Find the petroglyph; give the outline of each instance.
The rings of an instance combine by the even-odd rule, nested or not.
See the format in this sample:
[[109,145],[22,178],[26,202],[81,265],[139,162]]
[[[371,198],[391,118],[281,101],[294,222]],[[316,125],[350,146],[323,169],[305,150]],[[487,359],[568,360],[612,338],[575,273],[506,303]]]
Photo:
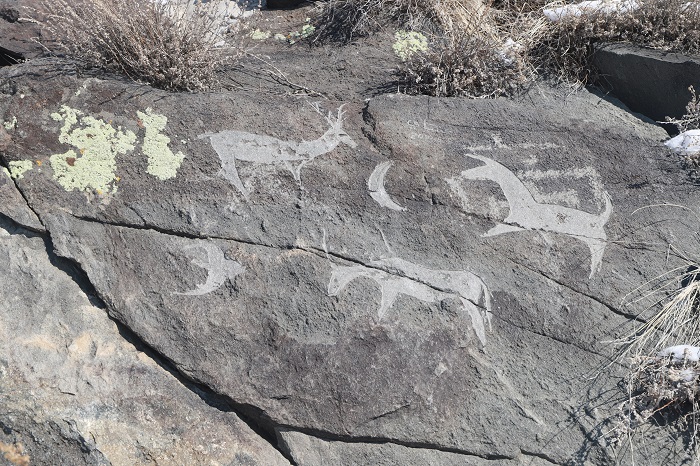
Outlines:
[[494,144],[490,145],[468,146],[464,149],[469,152],[492,151],[496,149],[503,150],[549,149],[556,149],[560,147],[556,144],[550,143],[519,143],[510,145],[503,143],[501,136],[498,134],[490,134]]
[[[607,244],[607,237],[604,227],[613,212],[612,204],[609,194],[605,191],[601,192],[605,203],[604,212],[595,214],[556,204],[549,204],[536,201],[524,183],[508,168],[489,158],[467,153],[468,157],[483,161],[484,165],[463,171],[457,178],[465,180],[486,180],[498,183],[508,202],[510,210],[508,216],[500,223],[481,236],[485,237],[526,230],[537,230],[564,234],[584,242],[589,248],[591,255],[591,268],[589,279],[600,269],[605,248]],[[455,185],[455,180],[447,180],[450,185]],[[464,193],[457,191],[458,195],[464,199]]]
[[390,258],[373,261],[367,265],[339,266],[331,263],[332,271],[328,287],[328,296],[337,296],[350,282],[360,277],[366,277],[375,281],[381,287],[381,303],[377,313],[379,319],[382,320],[400,294],[407,295],[428,303],[438,303],[449,298],[458,298],[462,304],[462,311],[466,311],[471,320],[471,325],[482,345],[486,345],[486,324],[491,331],[491,296],[487,287],[480,277],[467,271],[432,270],[399,258]]
[[392,210],[401,211],[406,211],[407,209],[394,202],[387,193],[384,185],[387,172],[393,163],[392,161],[387,161],[377,165],[368,180],[368,188],[370,192],[370,196],[378,203],[382,206]]
[[236,165],[236,160],[260,164],[281,164],[291,172],[297,183],[301,184],[300,173],[302,168],[316,158],[332,151],[342,142],[353,148],[357,145],[342,128],[343,120],[342,105],[338,110],[338,114],[335,119],[329,111],[326,119],[330,127],[320,138],[310,141],[297,142],[293,141],[285,141],[274,137],[239,131],[227,130],[216,133],[200,134],[198,138],[209,138],[212,146],[219,157],[222,167],[221,174],[239,190],[247,200],[250,195],[240,178]]
[[210,242],[200,242],[197,244],[185,246],[186,251],[198,249],[204,250],[207,259],[204,262],[197,257],[191,258],[191,263],[206,270],[208,274],[205,283],[198,284],[195,289],[185,292],[176,292],[172,294],[195,296],[200,296],[215,291],[224,284],[226,280],[231,280],[245,271],[245,267],[235,260],[226,259],[222,250],[217,246]]

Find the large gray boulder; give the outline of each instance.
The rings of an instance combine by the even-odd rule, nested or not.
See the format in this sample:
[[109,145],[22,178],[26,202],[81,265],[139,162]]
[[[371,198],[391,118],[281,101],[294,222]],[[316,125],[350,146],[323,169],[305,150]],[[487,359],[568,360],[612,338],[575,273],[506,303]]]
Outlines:
[[47,251],[47,240],[6,221],[0,221],[0,281],[2,285],[0,304],[0,407],[0,445],[22,445],[31,465],[73,465],[200,464],[289,464],[284,457],[228,409],[210,405],[212,399],[191,389],[174,375],[161,368],[144,347],[138,348],[124,338],[128,330],[118,327],[80,286],[82,279],[68,264]]
[[[47,230],[57,254],[79,265],[110,315],[187,377],[223,396],[270,433],[278,433],[281,448],[298,464],[332,464],[335,458],[357,454],[357,464],[399,464],[430,457],[433,464],[485,464],[489,460],[509,464],[613,463],[614,457],[599,429],[612,411],[585,408],[619,381],[609,373],[593,385],[590,376],[611,363],[607,342],[623,334],[635,312],[620,305],[628,292],[667,268],[666,246],[690,238],[697,227],[683,210],[654,206],[662,203],[696,205],[698,194],[678,163],[661,144],[665,133],[587,91],[573,94],[547,88],[536,89],[520,100],[469,100],[386,95],[364,103],[298,100],[249,92],[173,95],[134,84],[74,76],[45,61],[13,67],[0,73],[17,91],[0,96],[0,117],[18,121],[1,156],[6,167],[32,160],[15,184]],[[50,84],[36,76],[54,70]]]

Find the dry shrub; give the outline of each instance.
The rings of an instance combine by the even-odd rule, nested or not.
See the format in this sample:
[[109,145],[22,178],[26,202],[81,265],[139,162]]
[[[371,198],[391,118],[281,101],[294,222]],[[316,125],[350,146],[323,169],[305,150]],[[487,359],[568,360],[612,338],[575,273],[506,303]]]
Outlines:
[[491,97],[514,94],[529,81],[534,72],[523,59],[517,50],[503,50],[503,44],[485,38],[464,36],[433,47],[424,53],[417,53],[400,65],[399,71],[405,92],[413,94],[425,94],[433,96],[462,96],[474,98]]
[[331,0],[324,5],[317,20],[317,40],[324,41],[328,40],[345,42],[359,36],[364,36],[382,30],[388,23],[406,30],[419,31],[428,35],[450,35],[458,33],[472,35],[476,32],[480,34],[489,29],[489,24],[482,21],[482,15],[486,8],[482,0]]
[[162,89],[194,91],[209,89],[216,84],[216,71],[232,57],[221,45],[221,33],[226,26],[219,14],[220,0],[203,3],[199,0],[178,0],[165,2],[149,0],[45,0],[37,12],[39,19],[60,50],[88,65],[119,72],[136,81],[145,82]]
[[686,453],[691,457],[697,457],[698,449],[697,437],[700,394],[700,363],[688,359],[678,360],[668,357],[636,357],[631,361],[635,368],[626,379],[627,399],[619,406],[620,410],[609,436],[613,443],[619,446],[632,439],[635,435],[652,425],[660,425],[667,429],[673,430],[686,435]]
[[426,52],[414,54],[399,67],[399,79],[405,92],[441,96],[489,97],[512,94],[534,77],[534,70],[525,59],[532,42],[532,37],[541,30],[544,20],[527,14],[520,15],[520,26],[529,25],[516,31],[513,27],[513,15],[496,14],[497,10],[481,0],[332,0],[326,4],[318,21],[319,40],[350,40],[355,36],[373,33],[390,24],[403,29],[420,32],[429,38],[431,45]]
[[682,133],[694,129],[700,129],[700,101],[692,84],[688,89],[691,96],[691,98],[686,106],[686,113],[679,119],[675,119],[667,117],[666,121],[676,126],[677,132]]
[[25,453],[22,445],[18,443],[12,444],[7,444],[0,441],[0,453],[2,453],[6,460],[10,462],[12,465],[19,466],[30,466],[30,457]]
[[[688,87],[691,97],[686,107],[686,112],[681,118],[677,119],[666,117],[666,121],[671,124],[675,125],[676,129],[680,134],[692,130],[696,130],[700,129],[700,101],[693,86]],[[695,181],[700,181],[700,153],[691,153],[683,156],[683,161],[685,166],[689,171],[690,177]]]

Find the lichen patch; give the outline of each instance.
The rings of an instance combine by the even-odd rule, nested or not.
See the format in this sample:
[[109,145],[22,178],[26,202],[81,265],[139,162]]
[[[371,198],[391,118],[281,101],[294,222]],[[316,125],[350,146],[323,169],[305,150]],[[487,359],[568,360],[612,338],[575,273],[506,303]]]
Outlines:
[[3,127],[8,131],[10,131],[16,128],[17,126],[17,119],[14,115],[10,121],[6,121],[2,123]]
[[9,172],[10,176],[14,179],[22,179],[25,173],[33,168],[33,162],[30,160],[23,160],[21,161],[13,161],[9,162]]
[[116,154],[125,154],[134,150],[137,135],[129,130],[124,130],[120,127],[115,129],[112,124],[90,116],[86,116],[79,110],[63,105],[60,111],[51,115],[52,120],[64,122],[59,137],[59,142],[75,147],[62,154],[54,154],[49,159],[55,180],[67,191],[95,191],[99,193],[112,193],[116,191],[115,183],[116,179]]
[[167,124],[167,116],[156,114],[149,107],[143,112],[138,111],[137,114],[142,126],[146,128],[142,149],[143,153],[147,156],[148,162],[147,173],[163,181],[175,177],[180,166],[185,156],[181,151],[174,154],[168,146],[170,142],[170,138],[162,133]]
[[400,30],[395,33],[395,41],[393,45],[393,49],[396,55],[402,60],[406,60],[416,53],[420,52],[424,52],[428,50],[428,40],[423,34],[411,31],[411,32]]

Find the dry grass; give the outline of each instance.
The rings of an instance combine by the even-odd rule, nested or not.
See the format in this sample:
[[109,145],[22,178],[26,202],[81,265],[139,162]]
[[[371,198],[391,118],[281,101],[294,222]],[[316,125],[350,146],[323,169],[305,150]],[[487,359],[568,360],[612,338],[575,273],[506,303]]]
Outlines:
[[136,81],[145,82],[162,89],[193,91],[206,90],[216,85],[216,71],[231,58],[229,51],[220,46],[222,29],[226,27],[222,17],[214,14],[222,0],[216,0],[206,3],[178,0],[164,3],[147,0],[44,0],[36,13],[39,21],[55,41],[55,48],[71,57],[75,58],[90,66],[116,71]]
[[653,426],[662,427],[669,435],[668,440],[683,438],[685,454],[697,465],[699,458],[698,430],[700,418],[700,363],[694,352],[675,349],[671,352],[667,349],[681,344],[700,348],[700,269],[697,262],[672,246],[668,253],[682,261],[680,266],[655,278],[632,292],[624,303],[634,308],[644,307],[638,318],[645,320],[625,337],[617,342],[620,346],[617,359],[630,368],[624,384],[625,390],[624,400],[619,405],[619,411],[611,418],[613,427],[608,436],[618,448],[625,446],[632,450],[633,442],[643,442],[649,438],[658,437],[658,432],[648,429]]
[[666,347],[682,344],[700,346],[700,274],[697,263],[689,260],[684,266],[667,272],[637,291],[640,296],[628,304],[652,300],[652,304],[646,308],[648,311],[660,305],[660,310],[620,341],[623,348],[622,356],[636,356],[658,351]]
[[666,118],[667,122],[675,125],[678,132],[681,133],[693,129],[700,129],[700,101],[693,86],[689,86],[688,90],[691,96],[690,100],[686,106],[686,113],[679,119]]

